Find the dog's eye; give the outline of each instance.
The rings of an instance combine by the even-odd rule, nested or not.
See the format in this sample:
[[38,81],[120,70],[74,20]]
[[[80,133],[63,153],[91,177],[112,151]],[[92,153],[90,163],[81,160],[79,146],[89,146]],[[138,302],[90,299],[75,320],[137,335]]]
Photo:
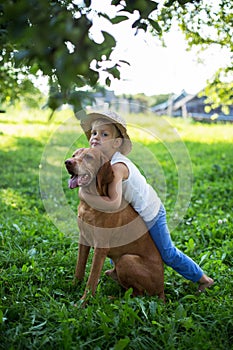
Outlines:
[[84,158],[85,158],[85,160],[89,161],[94,159],[93,155],[89,154],[86,154]]

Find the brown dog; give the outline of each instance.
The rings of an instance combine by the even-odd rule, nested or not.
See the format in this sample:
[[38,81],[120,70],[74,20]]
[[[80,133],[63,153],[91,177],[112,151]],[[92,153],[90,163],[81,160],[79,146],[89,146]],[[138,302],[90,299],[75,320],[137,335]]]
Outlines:
[[[86,298],[89,289],[94,296],[106,256],[110,257],[114,261],[115,268],[105,273],[118,281],[120,285],[126,289],[132,288],[134,296],[141,295],[146,292],[149,295],[158,295],[161,299],[165,300],[164,291],[164,273],[162,259],[155,245],[152,240],[142,219],[130,205],[123,201],[120,209],[116,212],[102,212],[91,208],[88,204],[81,200],[78,209],[78,223],[80,231],[79,253],[76,268],[75,276],[78,280],[82,280],[84,276],[86,264],[90,249],[90,247],[94,247],[94,254],[90,273],[86,288],[82,299]],[[88,191],[95,194],[107,195],[108,185],[113,179],[113,173],[110,162],[99,149],[82,148],[76,151],[71,158],[65,161],[66,168],[71,175],[69,184],[71,189],[82,185],[88,187]]]

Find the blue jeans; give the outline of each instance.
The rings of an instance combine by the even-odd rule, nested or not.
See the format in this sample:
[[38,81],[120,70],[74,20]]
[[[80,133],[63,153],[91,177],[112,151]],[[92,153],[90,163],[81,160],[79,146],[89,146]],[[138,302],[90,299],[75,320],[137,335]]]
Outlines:
[[164,263],[171,267],[177,272],[187,279],[195,282],[199,281],[203,274],[202,270],[192,259],[187,256],[174,246],[171,239],[166,220],[166,213],[165,209],[162,204],[156,217],[153,221],[146,223],[150,234],[161,255],[162,259]]

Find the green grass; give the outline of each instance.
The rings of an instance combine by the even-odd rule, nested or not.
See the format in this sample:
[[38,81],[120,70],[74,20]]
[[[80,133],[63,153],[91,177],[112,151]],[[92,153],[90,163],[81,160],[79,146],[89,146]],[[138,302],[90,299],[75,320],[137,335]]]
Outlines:
[[[178,197],[187,209],[177,208],[177,214],[183,213],[182,221],[171,230],[172,237],[178,247],[199,263],[206,272],[215,279],[215,285],[204,294],[196,294],[197,286],[185,280],[171,269],[165,266],[165,290],[167,302],[163,304],[155,297],[132,298],[114,282],[102,275],[96,295],[83,310],[80,306],[79,300],[83,292],[85,283],[76,286],[72,284],[76,260],[78,236],[75,219],[78,200],[77,193],[66,188],[68,177],[63,165],[64,160],[77,147],[83,146],[86,142],[77,123],[69,111],[59,112],[54,120],[48,124],[46,112],[9,109],[7,113],[0,115],[0,151],[1,171],[0,194],[0,268],[1,276],[0,349],[112,349],[116,350],[131,349],[227,350],[232,348],[233,339],[232,298],[233,283],[232,262],[233,243],[232,239],[233,223],[232,215],[233,201],[232,181],[233,167],[233,124],[201,124],[186,120],[168,118],[161,125],[158,118],[149,116],[128,116],[128,122],[134,124],[130,128],[135,148],[131,156],[163,198],[171,225]],[[183,157],[187,146],[189,158]],[[185,176],[192,175],[192,184]],[[181,176],[182,182],[179,188],[178,181]],[[107,260],[104,267],[110,267]],[[181,144],[181,154],[177,153]]]

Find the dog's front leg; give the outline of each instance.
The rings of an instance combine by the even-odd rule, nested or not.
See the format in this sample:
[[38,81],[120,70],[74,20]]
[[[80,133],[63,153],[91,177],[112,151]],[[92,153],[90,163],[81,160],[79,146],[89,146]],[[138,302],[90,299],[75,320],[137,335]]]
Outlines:
[[86,265],[90,249],[90,246],[85,245],[81,244],[79,244],[78,258],[77,261],[75,273],[75,278],[79,280],[80,281],[84,278]]
[[86,289],[82,298],[83,299],[85,299],[87,295],[88,291],[91,291],[92,295],[94,295],[98,284],[99,279],[103,266],[103,265],[109,249],[101,248],[95,248],[92,263],[90,274],[87,282]]

